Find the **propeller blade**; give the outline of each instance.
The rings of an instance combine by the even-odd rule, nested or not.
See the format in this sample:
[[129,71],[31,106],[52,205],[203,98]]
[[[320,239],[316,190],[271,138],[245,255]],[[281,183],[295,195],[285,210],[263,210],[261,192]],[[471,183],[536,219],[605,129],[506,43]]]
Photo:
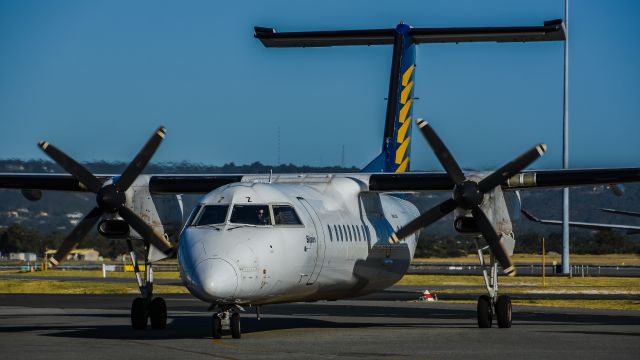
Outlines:
[[132,161],[124,171],[116,183],[116,187],[121,191],[127,190],[144,169],[164,138],[166,130],[161,125],[154,133]]
[[472,212],[474,219],[491,250],[491,253],[502,267],[505,274],[509,276],[514,276],[516,273],[516,269],[507,252],[500,240],[500,236],[496,232],[493,226],[482,209],[478,206],[472,207]]
[[171,244],[163,237],[159,235],[140,217],[126,206],[122,206],[118,211],[119,215],[147,242],[155,246],[159,250],[167,254],[172,254],[174,250]]
[[38,146],[59,165],[72,175],[83,185],[89,190],[95,193],[99,191],[102,186],[102,182],[99,180],[84,167],[54,146],[45,141],[38,142]]
[[61,245],[53,256],[49,260],[53,266],[57,266],[59,262],[64,260],[71,250],[76,247],[97,222],[103,213],[103,211],[97,207],[95,207],[78,223],[72,231],[63,241]]
[[449,199],[430,209],[401,228],[389,238],[389,243],[397,243],[402,239],[414,233],[422,228],[426,227],[453,211],[457,207],[456,203],[453,199]]
[[465,180],[465,176],[458,164],[448,149],[430,125],[425,121],[421,119],[417,119],[416,123],[423,135],[435,154],[441,164],[451,179],[456,184],[460,184]]
[[539,144],[525,152],[515,159],[500,168],[480,181],[478,185],[480,191],[484,193],[506,182],[511,177],[524,169],[544,154],[547,148],[546,144]]

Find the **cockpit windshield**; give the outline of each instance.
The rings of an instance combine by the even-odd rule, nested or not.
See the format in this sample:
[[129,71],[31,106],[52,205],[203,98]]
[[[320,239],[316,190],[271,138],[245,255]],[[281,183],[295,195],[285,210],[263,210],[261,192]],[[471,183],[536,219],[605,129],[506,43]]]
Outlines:
[[190,225],[195,226],[211,225],[216,224],[221,224],[225,223],[226,218],[229,207],[229,205],[206,205],[194,218],[194,219]]
[[230,222],[235,224],[258,225],[272,225],[271,218],[268,205],[234,205],[230,218]]
[[286,205],[272,205],[275,223],[277,225],[302,225],[302,224],[298,216],[292,206]]

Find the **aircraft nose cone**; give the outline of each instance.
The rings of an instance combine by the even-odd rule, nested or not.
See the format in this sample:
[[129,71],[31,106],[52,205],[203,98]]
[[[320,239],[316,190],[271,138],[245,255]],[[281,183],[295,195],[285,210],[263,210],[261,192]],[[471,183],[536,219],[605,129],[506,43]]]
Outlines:
[[236,293],[238,285],[238,277],[234,268],[229,262],[219,258],[211,258],[201,261],[196,267],[193,279],[193,285],[196,291],[203,300],[212,302],[219,300],[233,298]]

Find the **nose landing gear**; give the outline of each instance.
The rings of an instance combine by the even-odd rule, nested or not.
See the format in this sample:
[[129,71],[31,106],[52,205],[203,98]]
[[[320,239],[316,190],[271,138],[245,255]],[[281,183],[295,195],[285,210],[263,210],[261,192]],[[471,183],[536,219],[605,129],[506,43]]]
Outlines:
[[223,333],[223,329],[229,329],[233,339],[241,339],[241,334],[240,315],[238,310],[244,311],[239,305],[215,305],[214,312],[212,316],[212,335],[213,339],[220,339]]

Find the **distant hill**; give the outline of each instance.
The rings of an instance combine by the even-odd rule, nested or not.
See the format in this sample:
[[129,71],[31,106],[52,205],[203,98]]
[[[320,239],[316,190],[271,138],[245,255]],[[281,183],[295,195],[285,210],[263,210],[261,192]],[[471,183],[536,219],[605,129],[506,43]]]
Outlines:
[[[40,201],[35,202],[27,201],[17,190],[0,190],[0,227],[18,223],[44,234],[56,231],[63,233],[68,232],[73,226],[72,222],[92,208],[95,200],[92,194],[80,193],[47,192]],[[581,187],[571,190],[570,216],[572,220],[640,225],[640,219],[603,213],[597,209],[605,207],[640,211],[640,184],[627,184],[623,197],[616,196],[604,186]],[[186,162],[150,164],[144,173],[187,173],[191,174],[208,173],[222,174],[253,173],[267,173],[271,170],[275,173],[332,173],[359,172],[358,168],[297,166],[292,164],[272,166],[257,162],[247,165],[237,165],[233,163],[217,166]],[[523,206],[540,217],[560,219],[562,210],[562,191],[558,188],[520,191]],[[517,238],[523,234],[557,237],[562,230],[558,227],[535,224],[520,216],[515,205],[517,201],[513,193],[508,193],[508,199],[511,206],[514,226]],[[9,159],[0,161],[0,172],[47,173],[65,173],[56,164],[43,160],[21,160]],[[421,233],[421,241],[427,241],[431,237],[443,237],[445,242],[455,237],[456,241],[461,242],[460,237],[456,237],[452,225],[452,214],[432,225],[428,231]],[[447,198],[451,194],[433,192],[429,193],[404,194],[400,195],[413,203],[423,212]],[[101,162],[86,162],[86,167],[96,174],[119,174],[127,164],[122,162]],[[186,214],[196,204],[198,196],[183,196]],[[593,231],[576,229],[571,231],[572,237],[592,237]],[[630,240],[638,242],[633,235]]]

